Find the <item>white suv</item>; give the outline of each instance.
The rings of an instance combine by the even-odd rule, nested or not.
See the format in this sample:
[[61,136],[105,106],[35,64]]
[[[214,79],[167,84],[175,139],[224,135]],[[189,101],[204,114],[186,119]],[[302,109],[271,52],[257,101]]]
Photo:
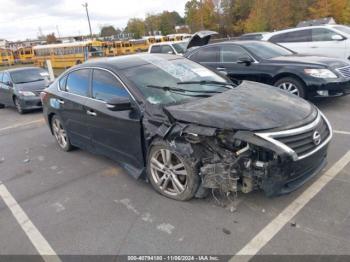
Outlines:
[[166,54],[183,55],[183,54],[186,50],[187,49],[188,41],[179,41],[175,42],[164,42],[152,44],[149,48],[148,53],[161,53]]
[[279,44],[288,48],[298,53],[326,56],[339,58],[350,59],[350,27],[342,25],[338,25],[329,25],[313,26],[289,29],[266,34],[264,34],[262,40],[264,40]]

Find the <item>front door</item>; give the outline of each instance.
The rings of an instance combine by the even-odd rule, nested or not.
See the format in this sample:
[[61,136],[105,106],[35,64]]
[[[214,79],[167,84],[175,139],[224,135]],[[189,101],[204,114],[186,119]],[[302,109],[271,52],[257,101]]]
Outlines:
[[120,81],[111,72],[100,69],[93,69],[91,97],[86,103],[86,107],[88,118],[87,122],[91,131],[94,150],[122,164],[127,168],[131,165],[136,167],[143,168],[144,164],[142,147],[141,126],[139,111],[135,109],[120,111],[112,111],[107,108],[106,102],[113,97],[127,97],[131,99],[131,97]]
[[90,81],[90,77],[91,69],[80,69],[71,72],[67,77],[66,81],[61,81],[60,86],[61,91],[62,89],[62,94],[57,100],[57,104],[59,104],[59,108],[58,113],[62,120],[72,144],[81,148],[90,149],[91,147],[91,135],[88,128],[87,123],[87,115],[85,105],[87,101],[89,92]]
[[1,86],[1,95],[3,103],[4,104],[9,106],[13,106],[14,104],[13,97],[13,83],[10,76],[8,72],[4,72],[2,81]]

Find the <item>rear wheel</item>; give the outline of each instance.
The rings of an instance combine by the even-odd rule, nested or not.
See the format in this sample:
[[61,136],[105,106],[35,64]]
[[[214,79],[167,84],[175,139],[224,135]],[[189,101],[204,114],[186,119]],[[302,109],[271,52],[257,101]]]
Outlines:
[[25,112],[22,107],[20,103],[20,102],[19,98],[15,97],[14,98],[14,103],[17,110],[19,114],[24,114]]
[[2,104],[0,104],[0,109],[4,108],[5,106]]
[[62,122],[57,116],[53,116],[51,122],[51,126],[53,134],[55,137],[58,144],[62,150],[67,152],[72,150],[74,148],[73,147],[70,142],[66,131],[62,124]]
[[172,150],[165,141],[158,141],[151,149],[148,158],[147,172],[150,181],[155,190],[161,194],[172,199],[184,201],[193,198],[199,186],[199,176],[194,167],[194,163],[191,162]]
[[305,85],[299,80],[295,78],[291,77],[286,77],[278,80],[275,84],[275,86],[292,94],[296,95],[300,97],[305,98]]

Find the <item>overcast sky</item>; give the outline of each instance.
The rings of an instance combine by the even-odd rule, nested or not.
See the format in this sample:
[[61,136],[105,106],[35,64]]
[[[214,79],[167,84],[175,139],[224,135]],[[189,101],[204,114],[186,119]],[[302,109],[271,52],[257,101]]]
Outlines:
[[[61,36],[65,36],[83,34],[88,34],[89,30],[84,7],[81,5],[87,0],[4,0],[0,0],[1,13],[0,14],[0,39],[15,40],[24,40],[28,38],[36,38],[39,33],[39,26],[44,34],[48,34],[54,32],[57,37],[57,26]],[[137,17],[144,18],[147,13],[157,13],[166,10],[179,12],[182,16],[184,13],[184,7],[187,0],[88,0],[89,10],[93,33],[98,33],[102,25],[112,25],[120,28],[124,28],[129,18]]]

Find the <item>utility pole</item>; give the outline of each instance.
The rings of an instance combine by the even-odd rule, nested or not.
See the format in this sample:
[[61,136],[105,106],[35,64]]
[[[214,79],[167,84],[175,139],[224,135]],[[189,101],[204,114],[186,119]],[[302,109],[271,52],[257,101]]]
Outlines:
[[90,20],[88,9],[88,3],[85,3],[81,5],[86,9],[86,13],[88,21],[90,33],[91,40],[92,38],[92,32]]
[[56,25],[56,29],[58,34],[58,38],[61,38],[61,35],[60,34],[58,25]]

